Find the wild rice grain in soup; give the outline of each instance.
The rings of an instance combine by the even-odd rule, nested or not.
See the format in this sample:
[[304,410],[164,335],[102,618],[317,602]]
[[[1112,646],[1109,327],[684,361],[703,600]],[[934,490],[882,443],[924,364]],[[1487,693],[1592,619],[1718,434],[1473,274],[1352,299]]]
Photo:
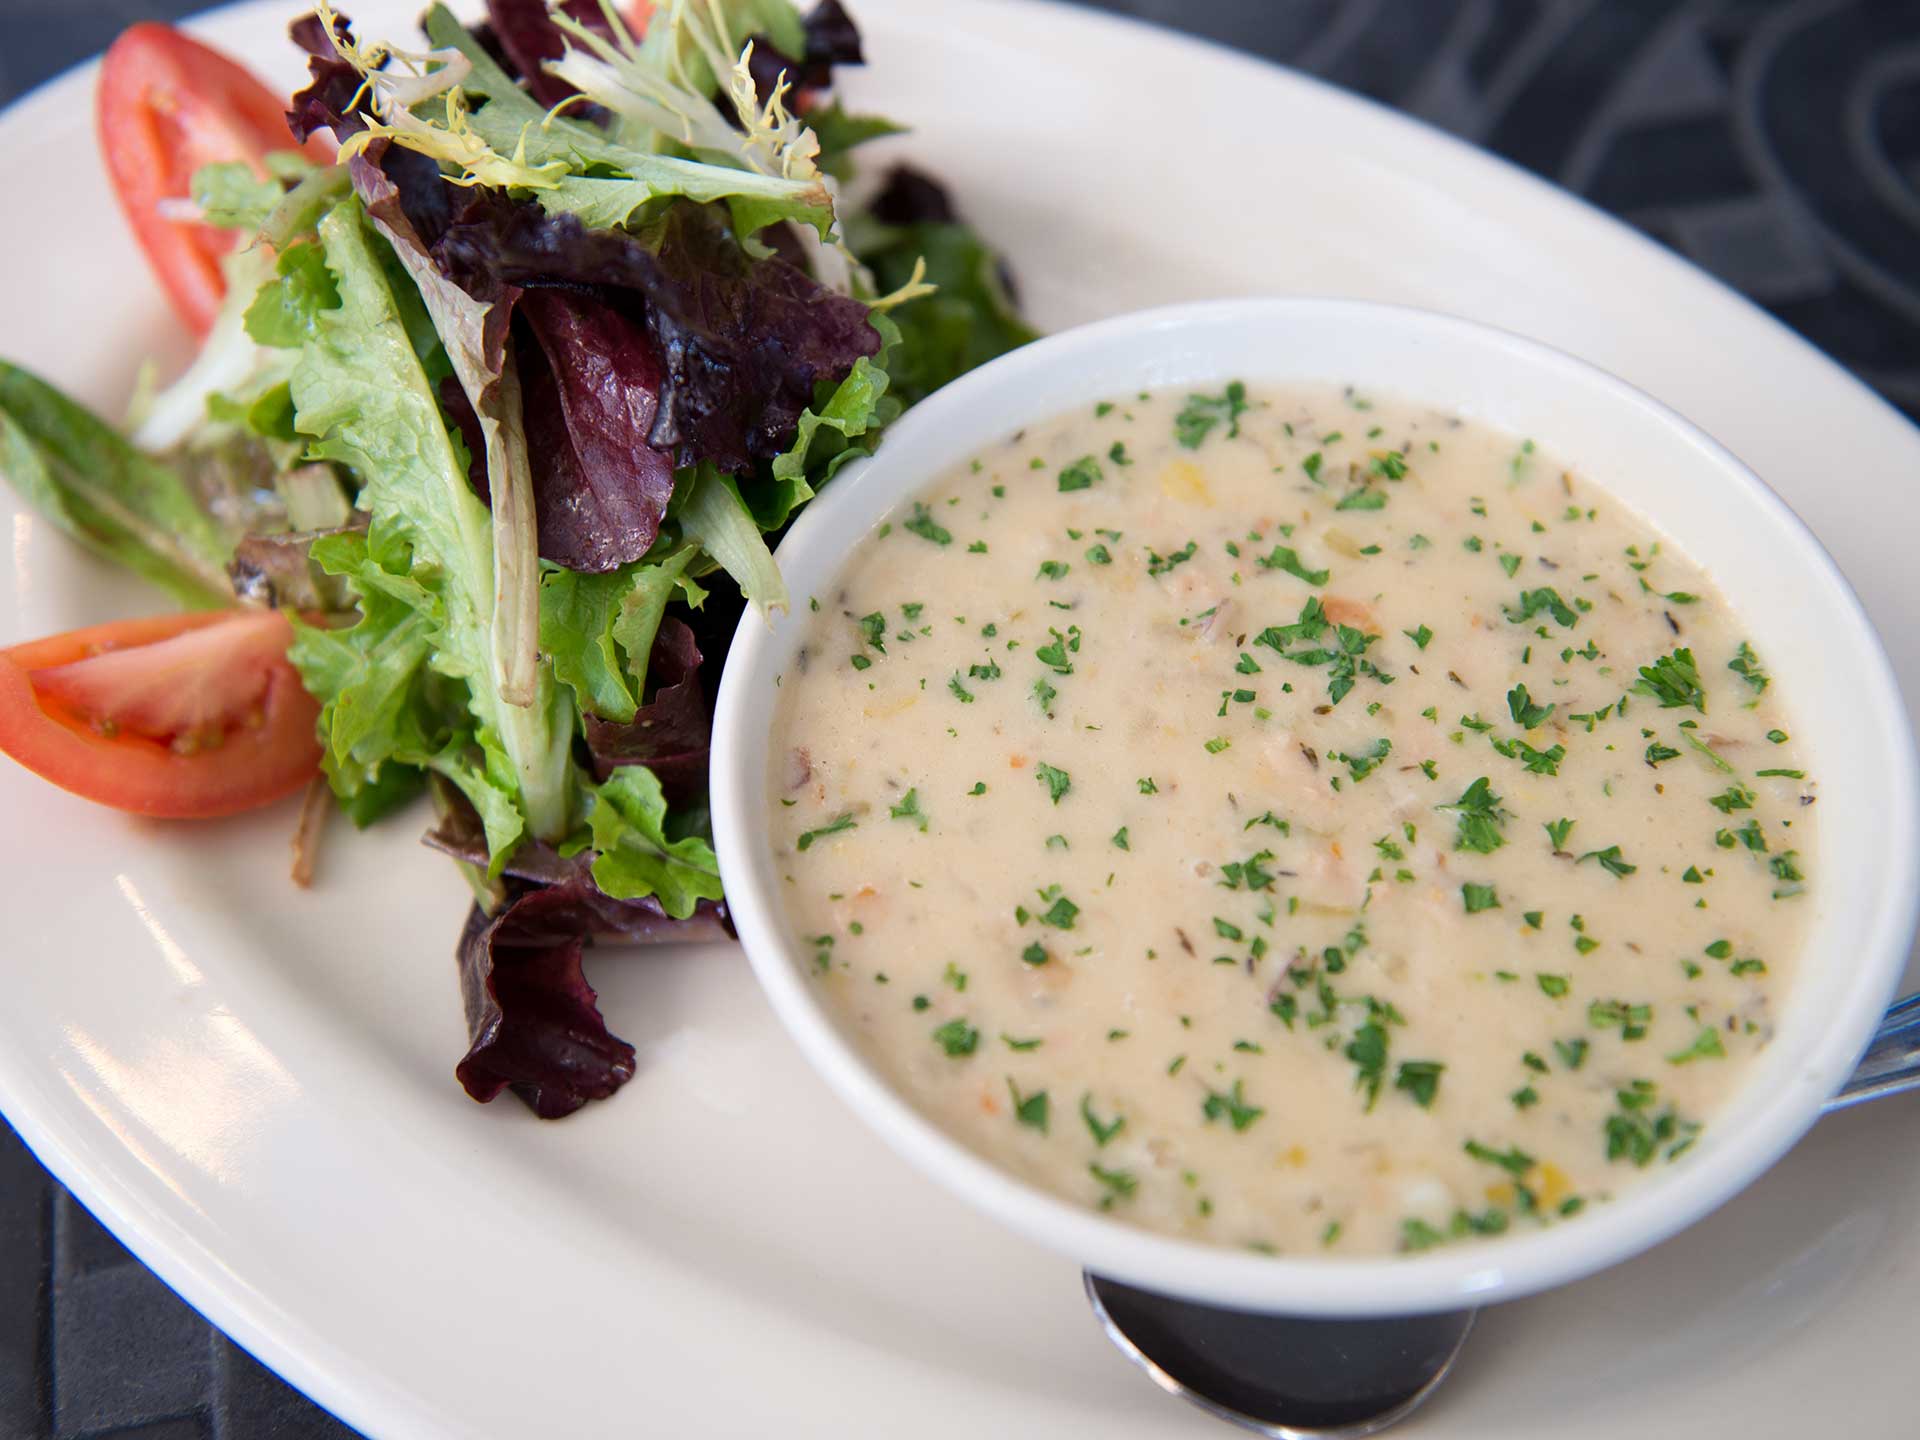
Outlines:
[[1768,1041],[1812,905],[1814,796],[1765,656],[1698,567],[1643,520],[1532,443],[1478,423],[1332,387],[1265,390],[1234,385],[1220,393],[1125,396],[1030,429],[948,473],[860,545],[779,684],[770,832],[792,927],[813,956],[820,994],[876,1066],[923,1112],[963,1142],[1034,1184],[1157,1231],[1280,1253],[1400,1252],[1565,1221],[1683,1155]]

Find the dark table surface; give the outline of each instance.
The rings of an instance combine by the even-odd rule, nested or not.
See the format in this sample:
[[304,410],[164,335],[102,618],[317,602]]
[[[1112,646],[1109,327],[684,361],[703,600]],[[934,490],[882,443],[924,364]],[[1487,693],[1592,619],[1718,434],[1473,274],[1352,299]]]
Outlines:
[[[1616,213],[1741,290],[1858,374],[1915,419],[1920,407],[1920,0],[1140,0],[1093,0],[1093,7],[1138,15],[1301,68],[1419,116],[1519,162]],[[285,1386],[174,1296],[53,1181],[0,1120],[0,1440],[339,1440],[354,1434]],[[173,19],[203,7],[194,0],[0,0],[0,104],[97,51],[135,19]]]

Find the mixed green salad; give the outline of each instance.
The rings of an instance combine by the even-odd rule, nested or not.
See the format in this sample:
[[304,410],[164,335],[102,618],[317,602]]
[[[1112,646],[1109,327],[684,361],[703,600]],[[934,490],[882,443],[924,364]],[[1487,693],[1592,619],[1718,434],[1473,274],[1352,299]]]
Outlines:
[[621,11],[608,0],[491,0],[487,22],[469,28],[436,3],[414,49],[366,38],[324,4],[291,27],[309,58],[309,84],[284,103],[230,61],[164,26],[134,26],[108,54],[99,103],[103,145],[124,208],[177,309],[205,338],[196,360],[166,388],[144,387],[125,428],[104,422],[23,369],[0,362],[0,473],[53,524],[168,591],[188,612],[76,632],[0,652],[0,749],[78,794],[151,815],[218,816],[309,788],[295,855],[304,872],[332,807],[367,827],[430,792],[437,817],[427,841],[456,859],[476,896],[458,950],[472,1044],[456,1073],[476,1100],[510,1089],[548,1119],[609,1095],[633,1073],[634,1049],[608,1032],[581,967],[586,942],[725,936],[729,923],[705,805],[710,686],[743,605],[771,613],[787,601],[770,546],[795,511],[918,397],[1028,338],[1000,264],[930,178],[900,167],[857,188],[852,150],[899,127],[827,98],[835,66],[861,63],[860,34],[836,0],[803,16],[784,0],[691,0]]

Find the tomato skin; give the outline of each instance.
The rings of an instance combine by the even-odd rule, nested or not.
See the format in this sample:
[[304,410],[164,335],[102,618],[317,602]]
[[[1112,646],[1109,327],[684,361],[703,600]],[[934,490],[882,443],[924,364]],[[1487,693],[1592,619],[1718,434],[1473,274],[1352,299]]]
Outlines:
[[262,158],[268,150],[301,148],[318,164],[331,160],[331,147],[317,136],[298,148],[285,119],[285,103],[234,61],[166,25],[142,21],[119,35],[103,59],[97,95],[96,122],[104,159],[122,209],[181,318],[199,335],[211,328],[225,291],[219,260],[235,241],[232,233],[197,222],[168,219],[160,211],[160,201],[188,196],[192,172],[209,163],[243,160],[263,175]]
[[[315,733],[319,710],[283,653],[270,664],[264,697],[249,721],[242,719],[219,746],[184,755],[166,744],[134,733],[105,733],[85,716],[46,698],[33,686],[34,671],[72,664],[105,651],[128,651],[247,616],[252,630],[258,613],[229,611],[162,616],[95,626],[0,650],[0,750],[47,780],[82,797],[132,813],[163,818],[213,818],[266,805],[305,786],[317,772],[321,750]],[[288,644],[293,631],[284,616],[275,616]]]

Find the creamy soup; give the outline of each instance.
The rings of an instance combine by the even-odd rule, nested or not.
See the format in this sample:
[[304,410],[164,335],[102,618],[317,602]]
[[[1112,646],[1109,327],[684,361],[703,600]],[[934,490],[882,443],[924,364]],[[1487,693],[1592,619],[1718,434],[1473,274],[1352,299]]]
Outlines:
[[857,548],[778,687],[768,831],[793,932],[808,949],[820,995],[881,1073],[945,1131],[1032,1183],[1156,1231],[1280,1253],[1404,1252],[1563,1222],[1682,1157],[1767,1045],[1814,900],[1813,800],[1765,650],[1682,551],[1561,458],[1495,428],[1347,389],[1234,387],[1126,396],[1030,428],[942,476]]

